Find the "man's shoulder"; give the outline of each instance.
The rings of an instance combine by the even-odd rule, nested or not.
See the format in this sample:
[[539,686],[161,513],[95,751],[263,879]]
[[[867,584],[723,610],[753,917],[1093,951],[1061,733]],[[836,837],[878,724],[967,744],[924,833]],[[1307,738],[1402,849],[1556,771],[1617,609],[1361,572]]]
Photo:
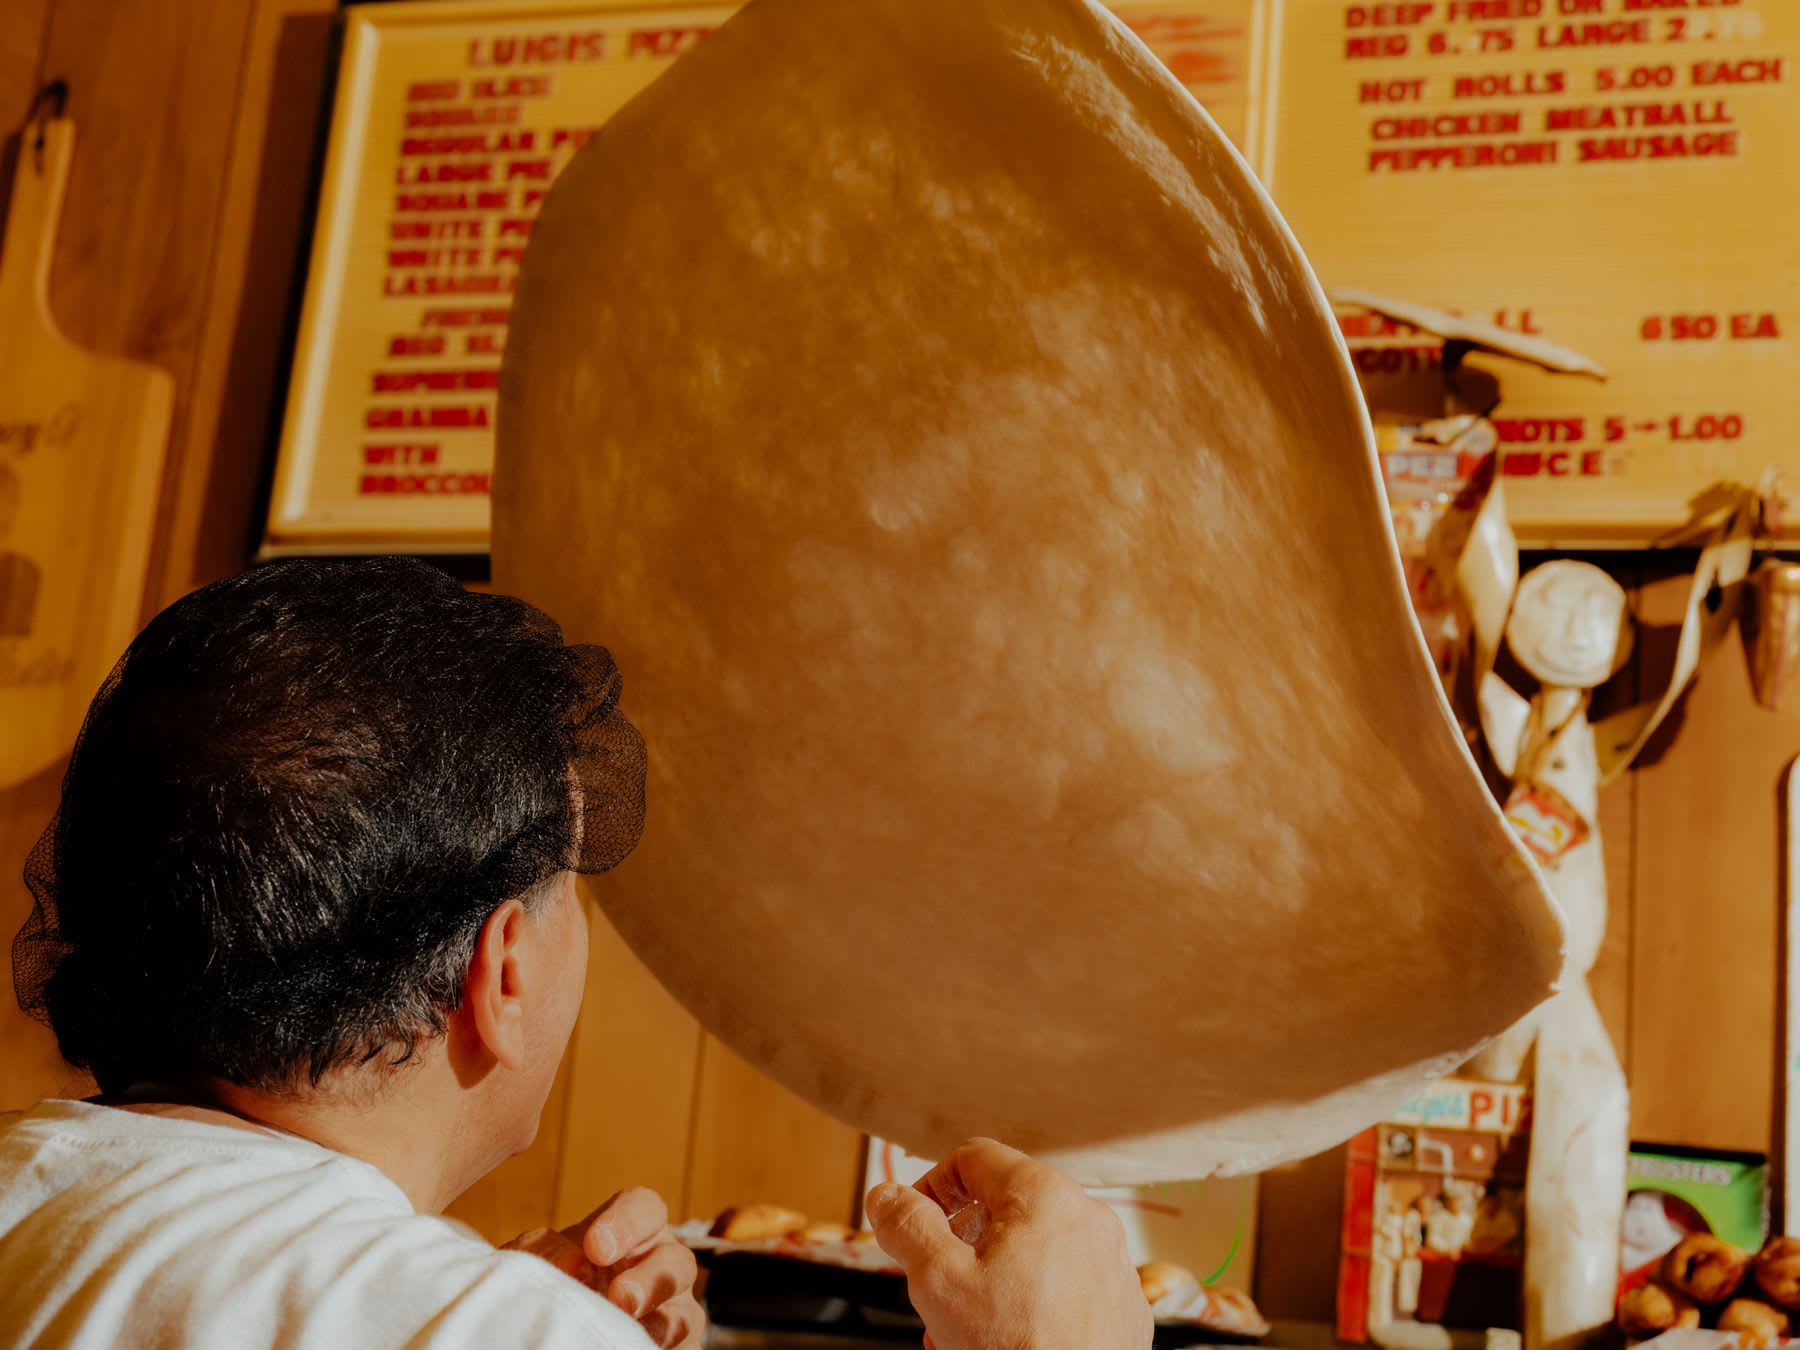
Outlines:
[[[0,1332],[77,1346],[175,1340],[195,1346],[240,1345],[243,1326],[269,1326],[272,1339],[304,1344],[424,1344],[447,1347],[502,1343],[642,1347],[645,1343],[628,1317],[536,1257],[496,1249],[444,1220],[415,1213],[396,1186],[368,1165],[311,1145],[219,1130],[146,1127],[50,1106],[0,1124]],[[157,1329],[127,1325],[96,1309],[163,1309],[171,1323]],[[47,1334],[54,1328],[81,1332],[69,1338]]]

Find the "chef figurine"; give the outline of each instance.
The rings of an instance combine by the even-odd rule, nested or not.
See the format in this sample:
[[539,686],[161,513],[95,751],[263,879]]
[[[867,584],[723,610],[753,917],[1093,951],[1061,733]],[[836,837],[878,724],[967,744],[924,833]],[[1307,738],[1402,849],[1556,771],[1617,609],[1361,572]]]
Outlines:
[[1519,584],[1505,628],[1506,645],[1540,687],[1528,702],[1489,673],[1482,689],[1482,720],[1493,759],[1512,784],[1505,815],[1539,863],[1568,920],[1569,963],[1563,992],[1477,1058],[1471,1067],[1487,1077],[1518,1078],[1528,1049],[1536,1047],[1532,1141],[1527,1186],[1527,1343],[1535,1350],[1566,1350],[1605,1330],[1612,1314],[1626,1178],[1630,1105],[1625,1078],[1585,980],[1597,957],[1606,925],[1606,890],[1596,806],[1600,777],[1595,735],[1587,715],[1592,692],[1620,669],[1632,650],[1632,629],[1625,592],[1607,573],[1587,563],[1558,559],[1535,568]]

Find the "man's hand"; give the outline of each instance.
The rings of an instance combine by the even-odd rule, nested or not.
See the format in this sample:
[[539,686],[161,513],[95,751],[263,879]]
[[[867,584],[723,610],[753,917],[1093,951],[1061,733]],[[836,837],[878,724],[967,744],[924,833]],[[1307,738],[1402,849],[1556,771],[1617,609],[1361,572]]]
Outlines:
[[636,1187],[619,1193],[582,1221],[563,1230],[538,1229],[520,1236],[505,1247],[539,1256],[596,1291],[638,1321],[648,1335],[662,1350],[700,1350],[705,1318],[692,1292],[696,1274],[695,1257],[668,1234],[666,1205],[654,1191]]
[[880,1247],[906,1270],[910,1300],[926,1323],[926,1350],[1143,1350],[1152,1343],[1153,1320],[1127,1252],[1124,1228],[1109,1207],[1088,1197],[1067,1175],[989,1139],[965,1142],[912,1189],[887,1182],[871,1190],[865,1205]]

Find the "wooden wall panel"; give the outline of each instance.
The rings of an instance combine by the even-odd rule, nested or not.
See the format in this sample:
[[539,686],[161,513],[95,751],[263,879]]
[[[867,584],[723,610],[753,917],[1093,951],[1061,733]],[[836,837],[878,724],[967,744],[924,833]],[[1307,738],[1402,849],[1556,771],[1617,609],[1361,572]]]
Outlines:
[[1589,978],[1590,987],[1626,1072],[1630,1073],[1630,1051],[1632,951],[1632,870],[1636,854],[1635,776],[1626,774],[1600,792],[1599,821],[1608,890],[1608,922],[1598,958]]
[[[50,9],[50,0],[9,0],[6,21],[0,24],[0,127],[9,138],[26,116],[37,90]],[[0,179],[10,183],[9,169]]]
[[[1628,1078],[1631,1070],[1632,918],[1637,831],[1635,774],[1627,772],[1599,793],[1597,828],[1601,837],[1608,905],[1606,928],[1596,962],[1589,974],[1590,989]],[[1636,703],[1642,686],[1642,661],[1632,661],[1613,684],[1621,701]],[[1612,566],[1611,570],[1637,604],[1644,580],[1640,568]],[[1605,706],[1592,710],[1595,717],[1603,717],[1612,709]]]
[[[682,1218],[701,1032],[697,1025],[633,954],[594,906],[588,986],[566,1069],[569,1079],[565,1129],[555,1206],[557,1225],[569,1224],[627,1185],[645,1185],[663,1194],[676,1218]],[[604,887],[604,876],[588,884]]]
[[1317,1156],[1264,1173],[1260,1184],[1254,1295],[1266,1316],[1290,1320],[1333,1322],[1346,1150],[1340,1146]]
[[[1769,1148],[1773,1105],[1779,912],[1778,794],[1783,771],[1800,749],[1800,707],[1778,715],[1753,704],[1742,647],[1733,640],[1716,652],[1685,701],[1678,725],[1652,745],[1660,756],[1634,774],[1637,798],[1637,844],[1634,870],[1631,1053],[1634,1134],[1642,1139],[1761,1151]],[[1651,583],[1642,594],[1643,614],[1652,623],[1674,623],[1685,600],[1686,580],[1678,577]]]
[[273,406],[282,378],[283,342],[291,300],[290,289],[306,219],[313,159],[321,131],[336,0],[257,0],[249,26],[218,214],[211,274],[190,384],[189,414],[177,428],[170,456],[159,537],[146,593],[146,618],[190,590],[239,570],[252,550]]
[[732,1204],[763,1200],[783,1204],[814,1217],[849,1222],[859,1201],[863,1162],[862,1136],[825,1115],[767,1077],[709,1035],[703,1048],[685,1210],[695,1216],[710,1216]]
[[186,0],[180,5],[121,5],[105,0],[55,0],[43,65],[46,75],[67,80],[78,139],[51,285],[54,310],[62,327],[78,345],[157,362],[178,379],[177,437],[191,398],[191,377],[210,283],[216,231],[250,10],[241,0]]

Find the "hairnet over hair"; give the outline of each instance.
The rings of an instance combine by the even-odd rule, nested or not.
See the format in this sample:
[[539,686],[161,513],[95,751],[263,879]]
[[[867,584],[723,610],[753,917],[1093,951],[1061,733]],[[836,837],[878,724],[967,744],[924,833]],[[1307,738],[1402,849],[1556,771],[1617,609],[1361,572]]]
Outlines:
[[643,830],[644,742],[618,708],[621,676],[604,648],[568,645],[549,616],[514,598],[468,592],[437,570],[411,560],[294,561],[257,569],[194,593],[158,616],[132,644],[92,703],[65,776],[59,810],[26,864],[36,905],[12,947],[19,1005],[54,1027],[64,1057],[114,1088],[141,1078],[215,1077],[272,1090],[382,1055],[401,1060],[457,1006],[478,927],[505,899],[531,895],[560,871],[605,872],[627,856]]

